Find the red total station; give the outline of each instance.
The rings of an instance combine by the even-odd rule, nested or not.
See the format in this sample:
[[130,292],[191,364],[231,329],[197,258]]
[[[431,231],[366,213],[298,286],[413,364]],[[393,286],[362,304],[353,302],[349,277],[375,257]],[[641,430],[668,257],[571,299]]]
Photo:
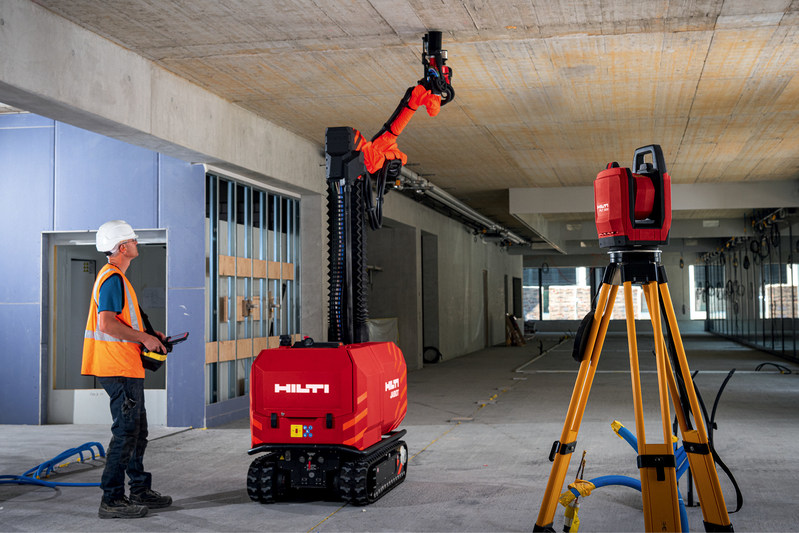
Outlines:
[[595,218],[600,248],[627,248],[668,244],[672,216],[671,203],[671,179],[667,173],[662,151],[660,145],[648,145],[635,150],[633,166],[635,173],[628,168],[622,168],[616,162],[608,164],[607,168],[599,173],[594,183],[595,211]]

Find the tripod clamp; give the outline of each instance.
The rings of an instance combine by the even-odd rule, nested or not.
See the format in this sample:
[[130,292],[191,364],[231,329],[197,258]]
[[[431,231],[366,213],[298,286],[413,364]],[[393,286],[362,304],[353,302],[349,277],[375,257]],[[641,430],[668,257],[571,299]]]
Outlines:
[[[616,285],[629,281],[634,284],[655,281],[666,284],[667,280],[665,269],[661,263],[662,254],[660,248],[613,248],[608,253],[610,261],[602,282]],[[620,272],[620,282],[613,283],[617,272]]]
[[556,440],[553,444],[552,448],[549,455],[549,461],[554,462],[555,458],[558,454],[565,455],[573,453],[576,448],[577,440],[569,443],[562,443]]

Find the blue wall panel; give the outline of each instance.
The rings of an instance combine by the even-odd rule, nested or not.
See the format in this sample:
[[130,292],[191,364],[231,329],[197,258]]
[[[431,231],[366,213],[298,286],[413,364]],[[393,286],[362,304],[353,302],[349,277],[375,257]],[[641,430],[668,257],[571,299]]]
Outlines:
[[193,426],[200,427],[204,426],[205,392],[204,384],[205,376],[205,335],[204,326],[205,304],[205,292],[203,287],[192,289],[168,289],[168,334],[175,334],[187,331],[191,334],[188,340],[176,346],[168,357],[167,364],[167,425],[177,427]]
[[0,115],[0,128],[39,128],[37,127],[53,128],[55,124],[55,121],[51,119],[30,113],[22,113],[20,114],[4,114]]
[[161,225],[168,228],[168,326],[170,334],[190,331],[189,340],[177,347],[167,364],[168,425],[201,427],[204,422],[205,391],[204,387],[205,359],[205,241],[204,237],[205,221],[205,173],[202,165],[193,165],[160,154],[159,159],[159,204]]
[[135,228],[157,228],[157,153],[62,123],[56,123],[56,133],[55,230],[95,230],[104,222],[115,219],[125,220]]
[[[40,296],[41,245],[41,232],[52,229],[53,167],[53,121],[30,115],[0,115],[0,228],[0,249],[4,250],[5,259],[0,262],[0,279],[7,281],[0,283],[0,305],[6,303],[37,302]],[[40,118],[37,121],[21,119]]]
[[170,287],[195,288],[204,288],[205,282],[205,181],[205,172],[202,165],[194,165],[160,154],[159,176],[160,218],[162,227],[169,227],[168,248],[170,256],[178,259],[169,262],[168,282]]
[[54,121],[30,114],[0,115],[0,237],[0,249],[5,252],[0,264],[0,317],[0,423],[38,423],[39,413],[41,351],[40,346],[40,315],[42,231],[52,230],[53,158]]
[[2,370],[0,380],[0,424],[37,424],[39,419],[40,369],[41,356],[39,335],[40,323],[40,306],[36,302],[29,304],[0,304],[0,324],[2,324]]

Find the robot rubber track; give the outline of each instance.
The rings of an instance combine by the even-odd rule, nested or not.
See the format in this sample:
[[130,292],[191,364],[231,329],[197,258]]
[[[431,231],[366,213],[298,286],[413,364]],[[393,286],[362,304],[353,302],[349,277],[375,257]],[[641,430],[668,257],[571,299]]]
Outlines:
[[403,481],[407,471],[408,448],[406,443],[399,439],[406,434],[403,430],[394,433],[362,452],[339,446],[319,446],[311,448],[287,445],[264,445],[253,449],[249,453],[269,452],[253,460],[250,466],[247,478],[247,491],[251,500],[262,503],[272,503],[288,496],[290,492],[312,489],[330,490],[343,500],[354,505],[360,506],[372,503]]

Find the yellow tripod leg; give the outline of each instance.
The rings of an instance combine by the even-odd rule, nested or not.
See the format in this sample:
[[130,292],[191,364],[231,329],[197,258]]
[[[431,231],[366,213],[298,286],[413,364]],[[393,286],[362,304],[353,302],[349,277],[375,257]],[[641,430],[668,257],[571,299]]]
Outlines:
[[674,452],[669,425],[670,416],[668,402],[668,383],[666,375],[666,363],[660,317],[656,282],[647,282],[643,287],[654,329],[658,378],[658,387],[664,443],[646,443],[636,335],[635,331],[631,281],[624,281],[624,289],[627,325],[638,449],[638,464],[641,481],[641,488],[646,531],[681,531]]
[[554,443],[549,457],[553,463],[534,531],[544,531],[551,528],[560,494],[564,483],[572,453],[575,449],[577,436],[604,341],[618,288],[617,286],[604,283],[600,290],[596,308],[601,314],[595,314],[571,398],[560,440]]
[[733,531],[725,503],[713,457],[709,449],[709,443],[698,400],[679,331],[667,283],[663,282],[659,285],[670,330],[682,376],[684,377],[685,387],[696,428],[689,431],[686,416],[678,417],[684,444],[703,514],[706,531]]
[[[667,357],[666,360],[666,373],[669,390],[673,404],[675,408],[675,416],[677,417],[679,426],[683,432],[687,428],[687,424],[680,400],[680,396],[671,362]],[[645,292],[646,300],[648,309],[651,308],[650,295]],[[663,347],[664,353],[668,353],[665,343],[665,337],[663,340]],[[653,329],[654,327],[654,320],[653,322]]]

